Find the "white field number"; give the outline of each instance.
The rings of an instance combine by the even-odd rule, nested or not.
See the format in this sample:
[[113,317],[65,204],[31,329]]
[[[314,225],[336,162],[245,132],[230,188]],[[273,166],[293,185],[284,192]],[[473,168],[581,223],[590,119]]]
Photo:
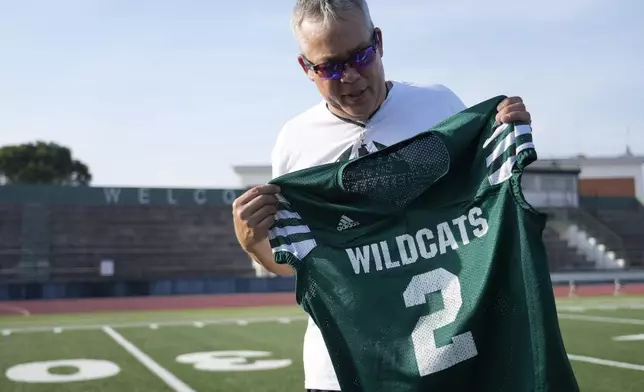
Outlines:
[[[8,379],[15,382],[28,383],[65,383],[96,380],[116,376],[121,370],[117,364],[106,360],[86,359],[64,359],[58,360],[25,363],[16,365],[8,369],[5,374]],[[217,351],[192,353],[181,355],[176,359],[178,363],[192,364],[195,369],[203,371],[252,371],[277,369],[292,365],[291,359],[256,359],[269,357],[273,354],[265,351],[235,350],[233,351]],[[74,372],[66,374],[58,374],[51,370],[62,367],[75,368]]]
[[221,351],[199,352],[181,355],[176,358],[177,362],[185,364],[192,364],[195,369],[203,371],[245,371],[268,370],[276,369],[290,366],[292,362],[290,359],[252,359],[270,357],[272,353],[264,351],[237,350],[233,351]]
[[426,304],[426,295],[439,291],[443,297],[444,308],[434,313],[420,317],[412,333],[412,341],[420,375],[425,376],[444,370],[466,360],[474,357],[478,354],[472,333],[469,331],[452,337],[452,343],[441,347],[436,347],[435,330],[454,322],[462,305],[462,300],[460,284],[457,276],[444,269],[440,268],[435,270],[414,276],[404,292],[403,297],[407,308]]
[[[9,368],[6,372],[6,377],[14,382],[33,383],[64,383],[95,380],[111,377],[116,375],[120,372],[120,368],[112,362],[103,360],[85,359],[69,359],[65,360],[58,360],[38,362],[23,363]],[[71,367],[77,370],[70,374],[58,374],[50,372],[53,368]]]

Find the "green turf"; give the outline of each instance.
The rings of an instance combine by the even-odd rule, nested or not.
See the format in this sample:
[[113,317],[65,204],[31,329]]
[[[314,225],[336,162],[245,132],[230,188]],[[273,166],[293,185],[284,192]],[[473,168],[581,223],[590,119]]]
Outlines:
[[[306,324],[303,320],[284,324],[276,322],[268,323],[250,323],[245,326],[228,326],[216,325],[198,329],[194,328],[170,327],[152,331],[141,329],[129,329],[121,331],[126,338],[154,358],[163,366],[198,391],[220,390],[225,391],[252,391],[259,390],[268,392],[299,391],[303,389],[303,370],[301,361],[302,339]],[[177,356],[198,352],[205,353],[219,351],[243,351],[241,350],[269,352],[269,356],[249,360],[291,360],[291,365],[270,370],[243,371],[245,361],[239,361],[236,371],[211,371],[195,369],[195,363],[177,363]],[[159,340],[158,334],[163,335],[163,341]]]
[[[296,307],[273,307],[178,311],[134,312],[0,317],[0,392],[79,391],[132,392],[211,391],[245,392],[250,391],[303,391],[302,342],[306,324],[303,311]],[[609,365],[572,360],[573,366],[583,392],[644,391],[644,340],[618,341],[613,337],[644,334],[644,296],[620,296],[612,297],[559,299],[560,322],[568,353],[585,358],[614,361]],[[105,360],[120,367],[119,374],[95,380],[51,383],[32,383],[11,381],[7,377],[7,370],[14,365],[63,359]],[[167,371],[167,375],[181,385],[171,388],[122,346],[119,339],[123,339]],[[63,363],[50,369],[51,377],[68,377],[77,373],[70,363]],[[247,354],[266,355],[244,359],[243,350]],[[639,369],[621,368],[631,365],[639,365]],[[32,370],[26,373],[33,377],[36,373]]]

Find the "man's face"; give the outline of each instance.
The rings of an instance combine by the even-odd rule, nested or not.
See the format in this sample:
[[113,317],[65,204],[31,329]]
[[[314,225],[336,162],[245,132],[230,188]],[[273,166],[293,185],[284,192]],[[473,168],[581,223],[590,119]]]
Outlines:
[[[354,13],[343,15],[345,20],[335,21],[326,26],[319,23],[305,21],[301,27],[301,41],[303,53],[299,58],[300,64],[311,80],[313,80],[324,99],[341,115],[360,121],[366,120],[377,108],[386,93],[383,68],[381,60],[382,52],[382,37],[379,29],[372,30],[367,28],[361,14]],[[333,63],[341,64],[349,60],[349,65],[342,71],[342,67],[336,67],[333,73]],[[319,66],[320,71],[316,72],[307,68],[307,64]],[[334,74],[339,77],[335,79],[327,79]],[[378,46],[373,46],[376,41]],[[357,64],[351,62],[357,60]]]

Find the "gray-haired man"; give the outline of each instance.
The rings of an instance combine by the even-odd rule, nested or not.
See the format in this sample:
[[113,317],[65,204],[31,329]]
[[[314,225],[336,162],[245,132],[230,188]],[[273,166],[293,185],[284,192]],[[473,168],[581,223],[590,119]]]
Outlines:
[[[273,177],[309,167],[364,155],[422,132],[466,107],[450,89],[438,84],[423,86],[405,82],[387,81],[381,59],[384,53],[382,31],[373,25],[367,4],[364,0],[298,0],[293,12],[293,29],[301,51],[298,60],[303,71],[316,86],[322,97],[322,101],[287,122],[281,131],[272,150]],[[270,185],[254,187],[238,198],[233,205],[236,233],[241,246],[257,262],[273,273],[290,276],[294,271],[287,265],[276,264],[267,237],[269,227],[273,224],[277,206],[277,187]],[[309,391],[340,391],[339,385],[321,332],[310,318],[304,341],[305,388]],[[512,96],[501,103],[497,120],[506,123],[517,121],[530,122],[530,117],[521,98]]]

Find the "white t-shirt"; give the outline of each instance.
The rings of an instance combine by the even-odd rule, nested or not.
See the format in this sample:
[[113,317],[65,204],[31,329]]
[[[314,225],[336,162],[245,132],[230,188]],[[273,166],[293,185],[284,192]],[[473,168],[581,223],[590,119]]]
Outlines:
[[[295,117],[286,123],[279,134],[272,152],[272,176],[276,177],[294,171],[350,158],[362,155],[365,151],[372,152],[413,136],[428,129],[439,122],[465,109],[463,102],[450,90],[442,85],[434,85],[422,86],[406,82],[394,81],[387,97],[381,107],[364,125],[341,119],[330,112],[323,101]],[[303,359],[306,389],[336,390],[340,389],[329,355],[320,331],[310,317],[304,338]]]

